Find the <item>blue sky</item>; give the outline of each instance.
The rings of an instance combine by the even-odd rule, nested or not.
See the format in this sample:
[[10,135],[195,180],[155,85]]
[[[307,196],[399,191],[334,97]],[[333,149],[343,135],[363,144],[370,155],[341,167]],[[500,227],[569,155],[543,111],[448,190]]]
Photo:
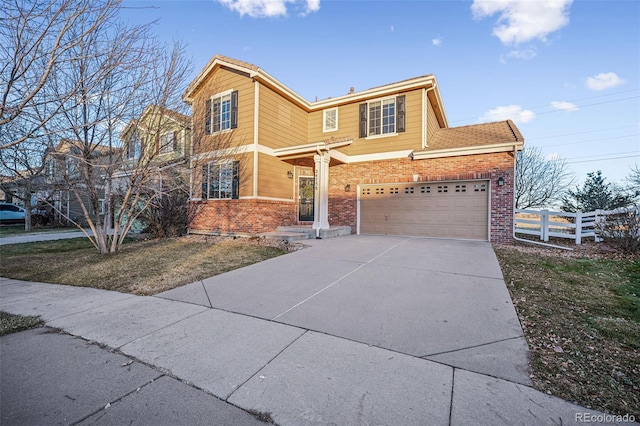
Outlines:
[[404,1],[268,0],[149,1],[124,0],[123,18],[135,23],[159,19],[154,31],[165,41],[179,39],[187,43],[195,77],[214,54],[222,54],[257,65],[308,100],[346,95],[352,85],[357,91],[425,74],[436,74],[450,127],[511,118],[523,133],[527,147],[539,147],[548,158],[564,158],[581,186],[588,172],[601,170],[609,182],[621,182],[634,165],[640,165],[640,5],[639,1],[542,0]]

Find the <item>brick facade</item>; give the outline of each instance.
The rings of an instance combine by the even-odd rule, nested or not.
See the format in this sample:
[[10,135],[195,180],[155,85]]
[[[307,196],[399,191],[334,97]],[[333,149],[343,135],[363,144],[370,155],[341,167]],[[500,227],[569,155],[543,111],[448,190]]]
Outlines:
[[[514,160],[510,152],[422,160],[400,159],[337,165],[330,167],[329,176],[329,223],[333,226],[350,226],[354,234],[357,229],[357,185],[362,184],[406,182],[413,182],[413,175],[419,175],[419,181],[439,181],[489,179],[491,186],[490,241],[500,243],[512,243],[513,212]],[[209,200],[192,202],[192,206],[197,208],[198,212],[190,227],[191,232],[202,232],[218,234],[254,234],[273,231],[279,226],[297,225],[297,203],[293,202],[253,199],[240,199],[238,200]],[[505,182],[504,186],[497,186],[497,180],[501,176]],[[296,179],[299,174],[308,175],[310,170],[305,169],[303,173],[296,173]],[[344,190],[349,184],[349,191]]]
[[[422,160],[400,159],[338,165],[330,167],[329,176],[329,224],[337,226],[341,225],[351,226],[352,232],[356,232],[357,200],[357,185],[362,184],[406,182],[413,182],[413,175],[419,175],[419,181],[436,181],[489,179],[491,184],[490,241],[501,243],[512,243],[513,211],[514,159],[511,153],[494,153]],[[497,180],[501,176],[505,182],[504,186],[497,186]],[[346,185],[350,185],[350,192],[345,191]]]
[[190,232],[227,235],[236,235],[256,234],[273,231],[279,226],[295,225],[296,216],[296,206],[294,202],[254,199],[226,199],[224,200],[214,200],[192,201],[190,207],[197,211],[189,227]]

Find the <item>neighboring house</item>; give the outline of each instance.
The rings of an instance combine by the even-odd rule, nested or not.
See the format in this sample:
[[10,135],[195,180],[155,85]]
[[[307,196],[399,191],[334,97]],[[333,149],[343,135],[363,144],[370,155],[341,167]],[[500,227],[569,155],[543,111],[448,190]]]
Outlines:
[[191,135],[191,117],[156,105],[149,105],[138,119],[130,121],[121,134],[126,156],[132,164],[139,160],[144,154],[151,163],[160,167],[174,162],[185,162],[189,154]]
[[[135,191],[153,191],[157,196],[176,189],[176,185],[184,185],[183,191],[188,192],[188,185],[189,167],[188,162],[191,146],[191,117],[156,105],[149,105],[138,119],[130,121],[120,135],[123,143],[125,157],[120,170],[114,174],[113,190],[122,193],[133,183]],[[131,230],[142,231],[146,225],[140,221],[136,221]]]
[[[48,205],[53,207],[52,213],[56,222],[67,224],[76,223],[85,226],[87,222],[84,207],[87,211],[90,218],[94,221],[99,217],[104,221],[108,212],[105,210],[106,188],[105,180],[106,168],[118,162],[122,152],[120,148],[99,145],[88,147],[91,152],[84,152],[86,147],[79,141],[63,139],[54,147],[50,148],[45,157],[44,166],[44,182],[43,189],[37,192],[36,197],[39,205]],[[84,165],[88,161],[92,163],[91,174]]]
[[260,68],[250,64],[222,56],[215,56],[188,87],[182,98],[193,107],[192,204],[199,207],[189,232],[216,234],[256,234],[273,230],[282,225],[309,225],[318,230],[341,226],[349,226],[352,233],[426,236],[512,242],[515,156],[525,142],[513,121],[506,121],[449,128],[435,75],[426,75],[357,92],[352,89],[346,95],[312,102],[307,101]]

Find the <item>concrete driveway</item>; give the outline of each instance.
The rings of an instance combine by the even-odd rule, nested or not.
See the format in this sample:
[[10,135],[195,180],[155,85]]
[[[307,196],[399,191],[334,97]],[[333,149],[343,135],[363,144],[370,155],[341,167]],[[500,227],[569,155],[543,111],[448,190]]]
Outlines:
[[270,320],[422,358],[523,384],[529,384],[527,364],[527,345],[491,245],[485,242],[375,236],[350,236],[334,239],[309,241],[310,247],[303,250],[162,293],[158,296]]
[[[491,247],[488,243],[389,237],[351,236],[310,242],[311,247],[151,297],[116,292],[0,278],[0,310],[23,315],[40,315],[48,326],[116,350],[130,361],[111,360],[119,374],[109,374],[99,367],[92,376],[73,363],[104,359],[88,344],[84,352],[81,345],[67,357],[59,357],[69,340],[44,344],[39,331],[3,336],[0,345],[2,394],[0,411],[8,419],[37,419],[36,423],[51,423],[49,407],[62,407],[57,413],[87,423],[155,424],[137,404],[148,404],[162,423],[176,424],[173,418],[188,419],[217,414],[228,424],[253,420],[226,405],[202,409],[207,393],[244,410],[270,417],[280,425],[469,425],[539,425],[576,424],[583,414],[603,415],[532,389],[526,370],[527,347]],[[86,378],[99,377],[100,390],[114,388],[114,392],[92,394]],[[38,347],[39,357],[28,356],[30,347]],[[137,376],[142,364],[153,368]],[[189,389],[170,379],[177,379],[197,390]],[[127,386],[116,386],[125,375]],[[38,381],[30,376],[36,370]],[[22,368],[3,368],[15,364]]]

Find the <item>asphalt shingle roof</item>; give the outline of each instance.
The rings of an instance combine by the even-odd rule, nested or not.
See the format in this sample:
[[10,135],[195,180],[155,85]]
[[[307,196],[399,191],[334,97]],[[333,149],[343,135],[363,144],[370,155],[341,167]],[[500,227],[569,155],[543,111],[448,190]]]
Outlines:
[[431,151],[449,149],[463,148],[514,142],[524,142],[524,139],[519,130],[511,120],[439,129],[428,139],[428,148],[423,151]]

